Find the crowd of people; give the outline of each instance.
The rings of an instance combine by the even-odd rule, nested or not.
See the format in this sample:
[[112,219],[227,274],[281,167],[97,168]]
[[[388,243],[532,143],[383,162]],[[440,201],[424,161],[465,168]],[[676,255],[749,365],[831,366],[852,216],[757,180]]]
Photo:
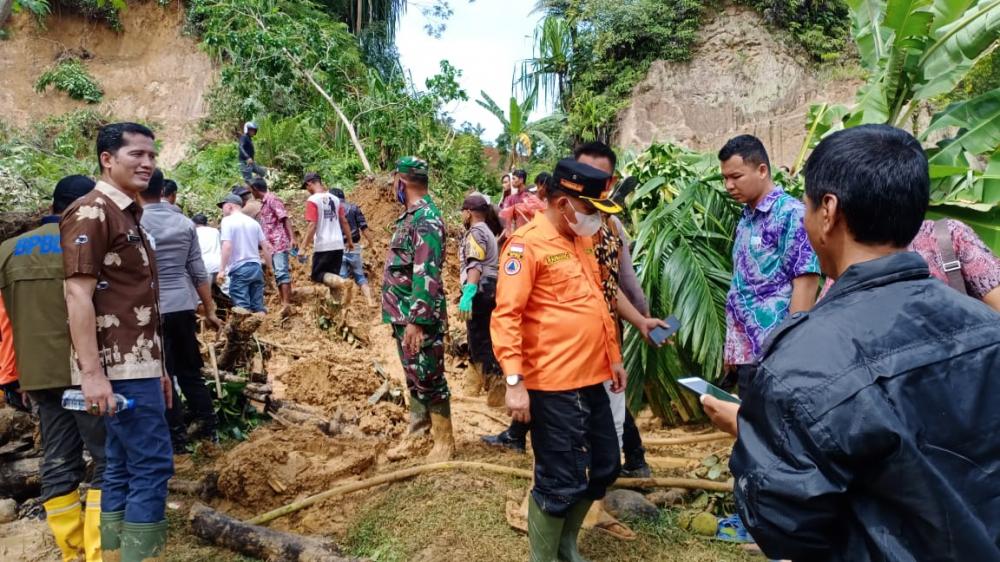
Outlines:
[[[797,560],[1000,560],[1000,481],[997,477],[1000,381],[1000,262],[969,227],[955,220],[925,221],[929,197],[928,162],[916,138],[890,126],[862,126],[831,134],[816,147],[805,166],[805,197],[798,201],[775,183],[762,141],[746,134],[728,141],[718,154],[727,192],[744,207],[734,234],[732,283],[726,300],[725,389],[739,393],[740,405],[702,395],[702,405],[714,424],[737,437],[732,461],[738,520],[769,557]],[[314,171],[304,175],[306,233],[298,237],[283,201],[270,191],[252,143],[258,125],[248,121],[239,144],[239,171],[246,183],[231,187],[218,204],[223,218],[216,229],[202,213],[186,217],[176,203],[178,187],[157,169],[154,132],[133,122],[104,125],[97,134],[99,180],[70,175],[56,184],[50,213],[37,228],[0,245],[0,381],[9,405],[37,408],[43,441],[42,498],[50,528],[65,559],[161,560],[166,540],[165,503],[175,455],[192,440],[215,439],[216,415],[203,376],[198,331],[222,327],[214,304],[223,298],[250,313],[265,313],[264,286],[273,282],[285,316],[294,314],[291,268],[311,251],[310,280],[329,289],[330,300],[346,306],[359,286],[370,308],[376,303],[364,271],[363,242],[372,245],[363,211]],[[637,277],[626,228],[616,152],[601,142],[590,142],[527,185],[524,169],[505,174],[497,206],[484,191],[470,192],[461,205],[459,316],[467,324],[471,384],[511,415],[511,426],[483,443],[524,454],[530,434],[535,476],[526,505],[532,562],[582,561],[576,539],[588,515],[600,511],[605,491],[619,476],[650,477],[641,437],[624,397],[629,378],[622,359],[623,326],[630,323],[650,346],[673,345],[650,337],[667,323],[653,316]],[[428,162],[411,155],[396,161],[391,192],[402,209],[386,252],[381,289],[381,320],[391,326],[408,388],[409,428],[399,447],[411,448],[431,436],[430,462],[448,461],[456,452],[444,358],[448,317],[444,281],[447,227],[432,195]],[[83,410],[63,407],[63,392],[79,387]],[[96,465],[86,483],[84,448]]]

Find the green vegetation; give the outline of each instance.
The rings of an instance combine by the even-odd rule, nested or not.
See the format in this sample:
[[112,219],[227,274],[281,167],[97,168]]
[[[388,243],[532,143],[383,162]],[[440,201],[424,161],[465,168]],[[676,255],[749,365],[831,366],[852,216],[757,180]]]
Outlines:
[[42,93],[50,86],[67,94],[73,99],[84,101],[92,104],[100,102],[103,96],[103,91],[97,81],[87,70],[83,63],[72,57],[58,62],[39,77],[35,84],[35,90]]
[[[867,83],[858,91],[854,107],[822,104],[811,108],[807,129],[809,133],[794,169],[799,169],[810,147],[831,131],[868,123],[885,123],[912,129],[925,144],[931,167],[933,204],[963,205],[986,211],[1000,201],[1000,89],[996,84],[996,64],[993,53],[1000,35],[1000,0],[982,0],[958,3],[946,1],[913,3],[906,0],[850,0],[852,28],[863,66],[869,75]],[[919,131],[919,113],[942,97],[958,100],[932,115],[928,128]]]
[[69,174],[93,175],[96,165],[93,148],[97,128],[106,121],[102,115],[88,110],[81,110],[47,119],[26,130],[18,130],[0,125],[0,177],[7,177],[15,190],[0,189],[0,210],[36,210],[48,205],[52,190],[59,179]]
[[[523,534],[510,528],[504,516],[507,494],[520,499],[530,483],[524,480],[477,474],[443,473],[394,484],[390,489],[380,492],[360,507],[341,544],[347,553],[381,562],[412,560],[491,560],[495,562],[519,562],[528,558],[527,543]],[[599,531],[581,531],[580,550],[588,559],[610,562],[641,562],[750,561],[754,557],[737,546],[702,538],[678,528],[676,511],[662,510],[658,519],[629,521],[629,525],[639,535],[635,541],[621,541]]]
[[[444,111],[446,104],[467,97],[456,81],[462,73],[443,60],[440,73],[426,82],[426,91],[418,92],[405,78],[397,63],[386,69],[372,68],[346,25],[324,9],[324,5],[305,0],[277,3],[272,0],[193,0],[188,7],[189,24],[211,55],[223,62],[221,80],[211,98],[211,115],[206,122],[207,130],[227,130],[232,140],[207,144],[192,153],[178,169],[179,180],[193,182],[201,189],[214,189],[216,194],[239,179],[235,163],[236,125],[254,117],[262,126],[255,141],[261,164],[280,170],[286,177],[278,182],[295,182],[305,170],[321,171],[328,183],[352,184],[358,175],[389,168],[403,154],[419,154],[429,159],[435,191],[446,201],[456,202],[468,190],[482,186],[489,181],[478,138],[470,132],[456,131]],[[226,168],[225,158],[232,156]]]

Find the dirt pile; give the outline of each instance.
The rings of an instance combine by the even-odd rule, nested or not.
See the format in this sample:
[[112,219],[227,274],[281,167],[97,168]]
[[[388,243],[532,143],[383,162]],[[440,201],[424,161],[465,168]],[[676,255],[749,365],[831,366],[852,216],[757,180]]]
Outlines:
[[338,481],[365,473],[374,466],[378,448],[364,446],[355,439],[342,440],[326,436],[314,429],[297,427],[288,429],[268,428],[257,430],[250,439],[231,450],[218,465],[218,491],[225,499],[248,510],[260,512],[276,507],[319,490],[331,487]]
[[[118,33],[99,22],[66,12],[53,2],[53,11],[41,28],[26,11],[13,16],[7,27],[11,35],[0,50],[0,73],[4,78],[0,94],[0,119],[22,127],[55,115],[82,108],[94,108],[117,118],[147,121],[155,125],[158,138],[163,142],[160,158],[162,164],[170,168],[183,158],[187,141],[195,132],[195,125],[206,113],[205,95],[216,80],[217,69],[193,38],[183,33],[185,18],[182,3],[131,2],[120,14],[124,32]],[[68,53],[83,59],[84,64],[104,90],[103,102],[93,106],[69,98],[65,93],[53,90],[36,94],[34,85],[39,76],[62,55]]]

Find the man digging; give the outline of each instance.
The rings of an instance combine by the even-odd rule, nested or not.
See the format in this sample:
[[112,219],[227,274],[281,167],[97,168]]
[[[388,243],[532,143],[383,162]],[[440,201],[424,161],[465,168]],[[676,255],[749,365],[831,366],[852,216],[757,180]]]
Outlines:
[[446,230],[440,211],[428,194],[428,166],[425,161],[412,156],[400,159],[397,163],[394,179],[395,199],[407,209],[397,220],[386,259],[382,288],[383,321],[391,324],[410,393],[410,425],[404,444],[390,452],[390,457],[399,457],[431,428],[434,446],[427,458],[432,462],[446,461],[452,456],[454,449],[450,407],[450,394],[444,371],[444,337],[446,330],[446,304],[441,276],[444,257]]

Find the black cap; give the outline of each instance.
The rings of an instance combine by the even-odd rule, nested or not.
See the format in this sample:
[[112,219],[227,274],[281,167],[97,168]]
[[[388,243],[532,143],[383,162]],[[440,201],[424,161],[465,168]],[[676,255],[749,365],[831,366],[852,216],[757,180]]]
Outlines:
[[346,201],[346,197],[345,194],[343,190],[339,188],[332,188],[331,190],[330,188],[330,193],[337,197],[342,201]]
[[208,223],[206,215],[202,213],[197,213],[191,217],[192,222],[197,225],[202,226],[207,226]]
[[243,206],[243,202],[242,198],[238,195],[231,193],[225,196],[217,205],[219,208],[223,208],[226,203],[230,203],[241,207]]
[[621,212],[622,208],[609,198],[610,190],[611,175],[588,165],[580,163],[572,158],[566,158],[559,161],[553,173],[552,181],[555,186],[570,195],[587,201],[603,212],[614,214]]
[[302,186],[304,187],[308,184],[314,181],[322,181],[321,176],[316,172],[309,172],[304,175],[302,182]]
[[489,201],[480,193],[474,192],[466,196],[460,209],[465,210],[485,211],[490,205]]
[[63,178],[57,183],[53,194],[53,211],[59,215],[71,204],[79,198],[90,192],[96,185],[95,181],[88,177],[80,175],[71,175]]
[[231,193],[241,198],[247,196],[251,195],[250,189],[246,185],[242,185],[236,184],[231,189]]

